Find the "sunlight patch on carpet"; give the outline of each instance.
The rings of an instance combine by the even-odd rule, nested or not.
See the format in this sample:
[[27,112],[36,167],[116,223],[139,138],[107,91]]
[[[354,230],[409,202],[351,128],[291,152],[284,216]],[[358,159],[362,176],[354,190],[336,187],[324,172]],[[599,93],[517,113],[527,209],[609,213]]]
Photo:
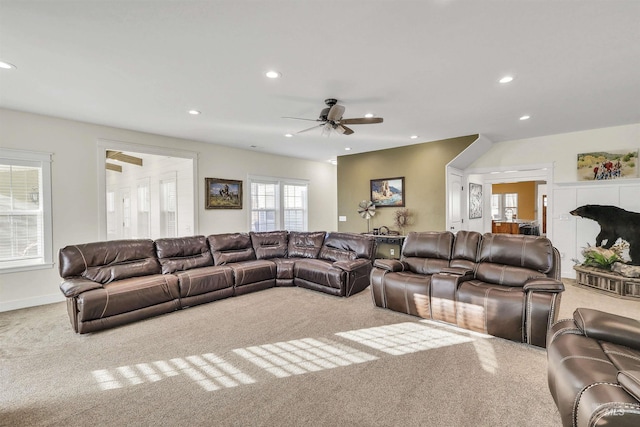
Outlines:
[[354,364],[366,362],[377,359],[377,357],[336,342],[324,339],[305,338],[301,339],[236,349],[233,352],[270,373],[278,378],[283,378],[293,375],[297,375]]
[[101,390],[110,390],[147,383],[153,383],[166,378],[183,375],[200,385],[205,391],[214,391],[223,388],[235,387],[241,384],[251,384],[256,382],[251,376],[244,373],[222,358],[211,353],[207,353],[200,355],[195,355],[182,358],[174,358],[167,361],[157,361],[150,363],[140,363],[135,365],[118,367],[112,370],[104,369],[96,370],[91,373]]
[[454,345],[474,341],[470,337],[438,329],[425,326],[418,323],[408,322],[402,323],[368,328],[345,332],[335,334],[341,337],[392,355],[399,355],[428,350],[441,347]]

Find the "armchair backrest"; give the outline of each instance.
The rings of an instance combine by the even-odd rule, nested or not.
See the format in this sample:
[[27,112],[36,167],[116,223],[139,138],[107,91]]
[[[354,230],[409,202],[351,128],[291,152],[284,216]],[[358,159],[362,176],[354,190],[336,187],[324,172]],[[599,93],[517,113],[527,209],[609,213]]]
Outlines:
[[409,232],[403,246],[401,260],[408,266],[409,271],[420,274],[434,274],[449,266],[454,238],[454,235],[448,231],[442,232]]
[[205,236],[193,236],[191,237],[163,238],[155,240],[156,248],[156,253],[162,268],[162,273],[165,274],[213,265],[213,259]]
[[116,280],[161,273],[161,267],[156,255],[154,241],[146,239],[134,240],[116,240],[67,246],[59,250],[59,270],[61,278],[78,277],[83,277],[102,284],[106,284]]

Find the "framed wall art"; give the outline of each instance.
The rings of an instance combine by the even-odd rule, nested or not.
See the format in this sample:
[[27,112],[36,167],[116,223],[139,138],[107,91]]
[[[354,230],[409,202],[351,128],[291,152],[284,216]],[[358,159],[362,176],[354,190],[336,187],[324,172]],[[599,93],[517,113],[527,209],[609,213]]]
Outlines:
[[483,212],[483,198],[482,196],[483,188],[481,184],[469,183],[469,219],[473,219],[482,218]]
[[583,153],[577,154],[577,175],[578,181],[595,181],[634,178],[638,177],[638,149],[627,149],[625,150],[612,150],[596,152]]
[[242,191],[242,181],[213,178],[205,178],[205,209],[242,209],[242,202],[243,198]]
[[404,177],[396,177],[394,178],[374,179],[370,180],[370,185],[371,195],[370,199],[376,207],[405,207],[405,198]]

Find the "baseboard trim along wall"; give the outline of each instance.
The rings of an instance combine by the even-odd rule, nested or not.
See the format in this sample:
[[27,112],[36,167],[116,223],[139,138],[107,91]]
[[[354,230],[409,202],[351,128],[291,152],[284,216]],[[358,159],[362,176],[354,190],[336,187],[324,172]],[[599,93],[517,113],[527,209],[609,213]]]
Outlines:
[[55,303],[64,301],[65,297],[61,294],[52,294],[35,297],[22,299],[9,301],[4,301],[0,302],[0,312],[10,311],[24,308]]

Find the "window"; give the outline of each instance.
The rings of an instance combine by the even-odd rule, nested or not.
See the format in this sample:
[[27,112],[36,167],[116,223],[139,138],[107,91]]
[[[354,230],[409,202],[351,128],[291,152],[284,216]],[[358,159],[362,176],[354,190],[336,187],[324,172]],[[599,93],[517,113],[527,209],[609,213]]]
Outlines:
[[251,206],[250,227],[252,231],[271,231],[283,229],[290,231],[307,231],[308,223],[308,214],[307,207],[308,203],[307,192],[308,184],[305,182],[264,178],[250,178],[250,194]]
[[518,207],[518,193],[506,193],[504,194],[492,194],[491,199],[491,206],[492,218],[495,220],[513,220],[517,219]]
[[176,181],[175,177],[160,180],[160,232],[163,237],[177,237],[177,224],[176,215],[177,211],[176,198]]
[[0,149],[0,271],[7,272],[31,269],[37,266],[52,266],[51,213],[51,155],[47,153],[39,153],[16,150]]

